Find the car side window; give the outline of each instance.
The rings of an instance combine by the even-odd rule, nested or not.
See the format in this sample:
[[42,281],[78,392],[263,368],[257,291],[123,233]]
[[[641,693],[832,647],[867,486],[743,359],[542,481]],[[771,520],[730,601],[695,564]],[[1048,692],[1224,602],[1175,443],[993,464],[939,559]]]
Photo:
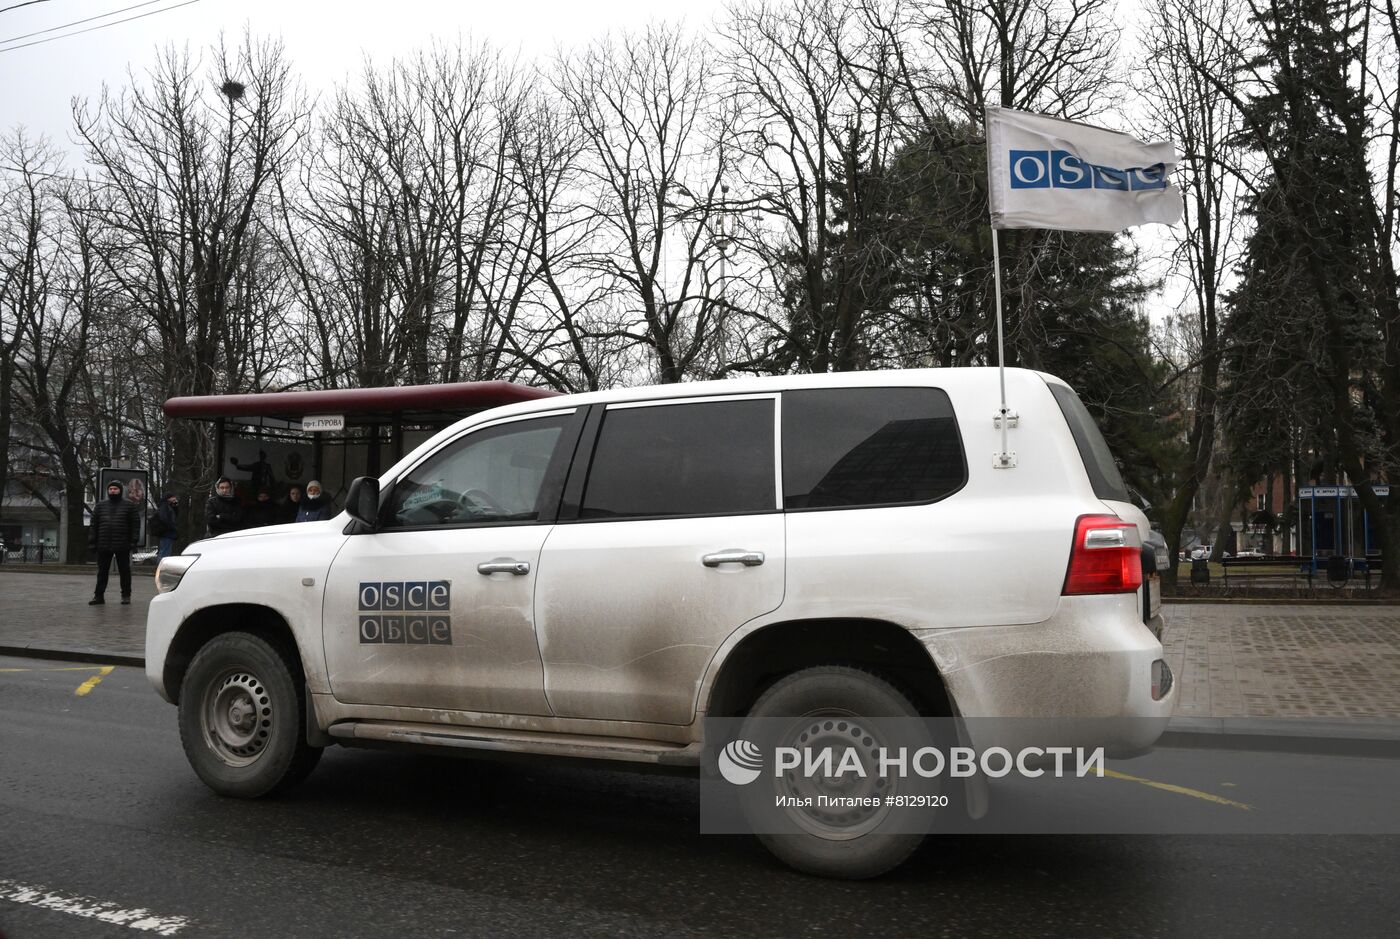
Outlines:
[[786,510],[869,507],[930,502],[960,490],[968,475],[952,405],[945,391],[929,388],[834,388],[783,392],[783,465],[784,505]]
[[379,530],[538,520],[542,507],[538,504],[548,468],[569,414],[497,425],[469,434],[449,444],[398,480],[381,510]]
[[776,510],[774,401],[769,399],[681,402],[656,406],[609,408],[603,419],[580,506],[580,519],[673,517],[742,514]]

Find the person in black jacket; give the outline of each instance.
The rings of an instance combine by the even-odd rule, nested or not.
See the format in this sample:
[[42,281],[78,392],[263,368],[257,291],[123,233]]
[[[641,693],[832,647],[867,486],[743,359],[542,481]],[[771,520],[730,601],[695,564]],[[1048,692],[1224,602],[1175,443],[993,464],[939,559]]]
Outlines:
[[174,543],[178,533],[179,498],[176,493],[163,493],[156,512],[150,520],[150,532],[159,539],[158,563],[173,552]]
[[107,499],[93,508],[89,533],[89,546],[97,555],[98,570],[94,596],[88,605],[101,605],[105,603],[104,596],[108,581],[111,562],[115,559],[119,573],[122,604],[129,604],[131,595],[131,552],[140,537],[140,511],[137,505],[122,498],[124,483],[119,480],[110,480],[107,487]]
[[277,516],[279,507],[271,500],[271,493],[267,488],[263,488],[258,491],[256,501],[245,510],[245,528],[263,527],[276,524],[280,521]]
[[302,498],[302,489],[300,485],[294,484],[289,487],[286,501],[281,505],[278,522],[283,524],[296,522]]
[[226,477],[221,477],[216,481],[215,494],[211,495],[206,503],[205,515],[209,534],[213,536],[236,530],[242,527],[243,513],[241,503],[234,492],[232,482]]

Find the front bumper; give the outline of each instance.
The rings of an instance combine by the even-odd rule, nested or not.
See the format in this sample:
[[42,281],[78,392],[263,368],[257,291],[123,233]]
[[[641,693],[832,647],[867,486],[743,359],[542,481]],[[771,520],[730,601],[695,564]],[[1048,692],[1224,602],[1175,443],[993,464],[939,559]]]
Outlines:
[[151,600],[148,608],[146,626],[145,657],[147,677],[159,695],[168,702],[174,703],[172,696],[165,686],[164,672],[169,648],[186,614],[186,604],[182,602],[185,598],[176,591],[158,594]]

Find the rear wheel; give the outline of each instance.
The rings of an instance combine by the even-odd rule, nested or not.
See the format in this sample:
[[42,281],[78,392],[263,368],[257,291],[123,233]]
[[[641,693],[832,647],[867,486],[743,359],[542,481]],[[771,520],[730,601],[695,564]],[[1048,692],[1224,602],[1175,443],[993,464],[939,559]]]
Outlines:
[[222,795],[246,798],[258,797],[299,783],[314,769],[322,750],[306,743],[304,700],[293,669],[284,653],[263,639],[250,633],[234,632],[219,635],[203,646],[194,658],[181,686],[179,721],[182,744],[195,773],[212,789]]
[[[744,792],[755,810],[750,820],[771,819],[776,799],[785,798],[789,805],[782,827],[786,833],[761,833],[758,838],[780,860],[801,871],[827,877],[861,879],[881,875],[905,861],[925,839],[924,831],[907,831],[908,815],[899,817],[884,803],[887,796],[938,793],[937,780],[883,778],[876,775],[830,779],[797,772],[777,776]],[[808,668],[781,679],[759,698],[747,717],[762,722],[744,737],[763,739],[768,746],[809,748],[819,753],[828,746],[840,753],[849,748],[868,766],[876,762],[880,750],[908,746],[911,751],[932,742],[919,720],[918,739],[892,739],[891,725],[868,721],[873,718],[919,719],[919,711],[905,694],[881,677],[857,668],[838,666]],[[820,795],[855,797],[878,804],[854,808],[821,808]],[[899,723],[902,738],[916,722]]]

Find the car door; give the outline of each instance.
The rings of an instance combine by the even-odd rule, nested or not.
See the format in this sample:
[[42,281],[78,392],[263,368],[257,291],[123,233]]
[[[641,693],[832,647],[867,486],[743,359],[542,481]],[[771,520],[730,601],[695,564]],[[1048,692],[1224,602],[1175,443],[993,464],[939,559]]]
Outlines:
[[581,416],[570,410],[504,420],[479,427],[448,443],[402,474],[385,493],[375,531],[349,536],[329,569],[322,632],[333,696],[345,703],[510,714],[549,715],[532,609],[541,548],[551,529],[567,464],[577,440]]
[[586,476],[571,475],[560,518],[545,546],[536,592],[536,616],[549,702],[557,716],[678,724],[690,723],[700,680],[720,643],[742,624],[780,606],[784,587],[784,524],[778,499],[777,398],[770,394],[615,404],[602,411],[595,432],[586,431],[581,451],[593,440]]

